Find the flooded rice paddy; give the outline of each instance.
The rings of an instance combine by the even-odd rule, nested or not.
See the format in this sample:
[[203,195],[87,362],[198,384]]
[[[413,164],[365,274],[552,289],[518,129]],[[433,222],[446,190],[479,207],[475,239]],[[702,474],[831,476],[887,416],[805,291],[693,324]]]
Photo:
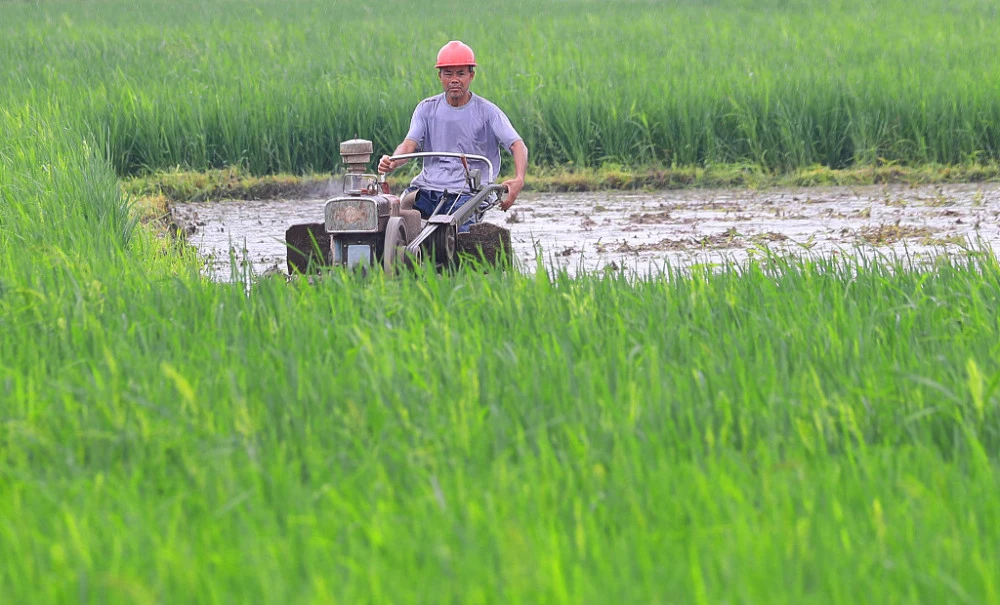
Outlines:
[[[571,273],[614,270],[660,272],[667,265],[677,268],[708,263],[741,262],[763,246],[777,252],[827,256],[877,250],[918,259],[945,251],[956,252],[984,241],[998,250],[1000,241],[1000,183],[950,185],[837,187],[753,190],[678,190],[650,192],[523,193],[510,211],[491,210],[484,219],[509,228],[518,266],[525,272],[535,271],[539,257],[544,266],[564,268]],[[324,197],[300,200],[229,201],[177,204],[171,209],[173,221],[205,259],[205,272],[217,279],[230,279],[233,259],[239,271],[250,266],[255,273],[285,271],[284,232],[291,224],[322,221]]]

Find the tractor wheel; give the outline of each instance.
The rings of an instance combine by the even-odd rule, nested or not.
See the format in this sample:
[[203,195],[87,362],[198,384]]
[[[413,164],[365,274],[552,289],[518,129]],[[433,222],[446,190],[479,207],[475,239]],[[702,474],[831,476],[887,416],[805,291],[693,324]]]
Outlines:
[[448,225],[443,225],[435,231],[432,240],[435,252],[435,260],[438,264],[451,265],[454,260],[455,256],[457,237],[457,230],[454,226]]
[[406,254],[407,236],[404,223],[402,217],[391,217],[387,223],[383,254],[383,267],[386,272],[390,273],[394,273],[397,267],[403,265]]

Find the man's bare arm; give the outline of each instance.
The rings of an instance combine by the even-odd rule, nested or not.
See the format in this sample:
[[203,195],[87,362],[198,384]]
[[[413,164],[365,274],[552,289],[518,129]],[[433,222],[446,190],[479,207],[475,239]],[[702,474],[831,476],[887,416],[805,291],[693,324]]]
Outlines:
[[[409,160],[390,160],[390,155],[383,155],[380,159],[378,166],[378,173],[386,173],[406,163]],[[417,142],[409,139],[404,139],[396,148],[392,155],[399,155],[413,153],[419,148]]]
[[515,168],[515,174],[514,178],[506,180],[502,184],[506,185],[508,189],[507,197],[500,208],[505,211],[513,205],[517,197],[524,185],[528,162],[528,151],[526,146],[520,139],[511,146],[510,150],[514,160]]

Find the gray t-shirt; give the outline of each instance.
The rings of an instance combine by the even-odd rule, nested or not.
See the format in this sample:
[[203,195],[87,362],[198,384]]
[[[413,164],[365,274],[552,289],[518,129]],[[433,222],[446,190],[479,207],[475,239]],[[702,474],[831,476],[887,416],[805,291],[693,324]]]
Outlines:
[[[420,101],[414,111],[406,138],[416,142],[420,151],[456,152],[481,155],[493,162],[494,182],[500,171],[500,145],[509,150],[511,145],[521,138],[503,111],[490,101],[474,94],[466,104],[456,108],[448,104],[443,93]],[[411,182],[411,186],[440,191],[458,192],[466,189],[465,174],[460,159],[444,157],[424,157],[422,170]],[[482,182],[486,183],[489,176],[489,169],[483,162],[469,160],[469,168],[481,168]]]

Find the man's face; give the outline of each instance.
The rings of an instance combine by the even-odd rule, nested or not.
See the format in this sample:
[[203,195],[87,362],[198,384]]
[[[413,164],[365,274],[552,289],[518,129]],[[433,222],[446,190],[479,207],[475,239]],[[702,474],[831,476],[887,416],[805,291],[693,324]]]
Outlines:
[[449,104],[455,106],[460,105],[467,101],[468,91],[469,86],[474,76],[472,68],[468,66],[463,66],[459,67],[444,67],[439,70],[439,78],[441,82]]

